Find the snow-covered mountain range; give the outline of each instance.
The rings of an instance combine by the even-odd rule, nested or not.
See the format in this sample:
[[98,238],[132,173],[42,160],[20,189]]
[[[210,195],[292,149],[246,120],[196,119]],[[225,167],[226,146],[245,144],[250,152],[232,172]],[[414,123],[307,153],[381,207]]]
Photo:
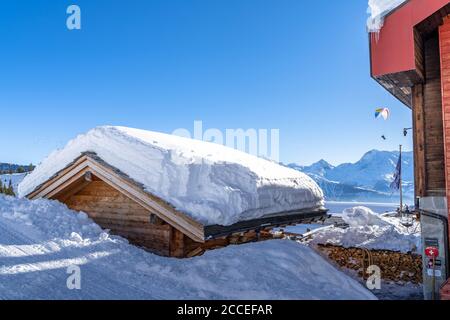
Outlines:
[[[378,202],[382,201],[386,202],[397,201],[398,197],[398,192],[393,192],[390,187],[398,160],[399,152],[394,152],[373,150],[368,152],[356,163],[347,163],[336,166],[332,165],[325,160],[321,160],[309,166],[302,166],[295,164],[290,164],[287,166],[300,171],[306,173],[316,181],[324,191],[327,200],[332,201],[371,201]],[[402,159],[402,171],[404,196],[407,201],[412,201],[414,197],[413,152],[404,152]]]

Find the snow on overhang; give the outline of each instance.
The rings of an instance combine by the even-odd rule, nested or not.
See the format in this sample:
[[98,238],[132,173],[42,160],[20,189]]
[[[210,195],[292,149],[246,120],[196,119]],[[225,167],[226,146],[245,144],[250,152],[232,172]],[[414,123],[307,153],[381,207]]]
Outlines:
[[367,28],[368,32],[379,32],[383,26],[385,17],[394,10],[409,0],[369,0],[368,5],[368,14],[370,14],[367,23]]
[[371,76],[387,90],[407,106],[411,106],[411,87],[424,81],[423,66],[423,55],[416,55],[418,50],[422,50],[421,45],[423,39],[436,30],[443,18],[450,14],[450,0],[407,0],[394,7],[391,1],[391,7],[381,15],[382,27],[379,31],[370,33],[370,50]]

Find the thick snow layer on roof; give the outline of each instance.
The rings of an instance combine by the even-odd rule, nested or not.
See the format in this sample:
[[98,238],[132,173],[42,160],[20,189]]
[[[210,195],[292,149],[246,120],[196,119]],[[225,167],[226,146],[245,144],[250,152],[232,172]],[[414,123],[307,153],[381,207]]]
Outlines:
[[[0,196],[0,299],[60,299],[65,300],[96,299],[177,299],[234,299],[254,300],[259,299],[341,299],[346,300],[375,299],[372,293],[354,280],[336,269],[310,248],[292,241],[270,241],[226,248],[208,252],[204,256],[183,260],[159,257],[129,244],[122,238],[109,235],[84,214],[77,214],[56,201],[40,200],[32,201]],[[79,266],[81,274],[81,290],[71,290],[67,289],[68,267]]]
[[230,225],[239,221],[253,219],[269,214],[293,210],[318,208],[324,205],[322,191],[312,179],[297,171],[277,164],[221,145],[154,132],[122,127],[105,126],[96,128],[70,141],[64,149],[54,152],[19,184],[19,196],[25,196],[72,162],[84,152],[94,152],[107,163],[121,171],[137,182],[143,185],[147,191],[163,199],[205,225]]
[[383,26],[384,21],[384,17],[399,6],[409,0],[369,0],[368,5],[369,5],[368,12],[370,16],[367,22],[367,27],[369,32],[376,32],[380,31]]

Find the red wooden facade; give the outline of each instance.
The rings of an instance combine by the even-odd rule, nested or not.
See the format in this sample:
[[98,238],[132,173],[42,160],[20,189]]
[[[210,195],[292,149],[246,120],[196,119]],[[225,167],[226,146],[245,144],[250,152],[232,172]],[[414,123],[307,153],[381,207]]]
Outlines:
[[[379,34],[372,33],[370,37],[371,69],[371,76],[387,90],[411,109],[413,114],[415,163],[415,173],[416,197],[420,199],[438,198],[443,199],[444,206],[442,211],[450,218],[450,56],[450,0],[409,0],[386,16],[383,27]],[[441,291],[442,298],[450,297],[450,285],[446,284]]]
[[415,50],[414,27],[448,4],[449,0],[410,0],[400,8],[392,12],[384,24],[378,36],[374,36],[371,40],[371,50],[372,76],[379,76],[401,72],[416,69],[415,58]]

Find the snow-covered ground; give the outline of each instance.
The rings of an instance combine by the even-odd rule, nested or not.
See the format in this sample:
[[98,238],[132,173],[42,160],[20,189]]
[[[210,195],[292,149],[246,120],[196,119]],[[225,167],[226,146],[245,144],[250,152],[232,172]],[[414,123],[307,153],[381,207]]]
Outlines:
[[305,209],[315,209],[323,206],[323,192],[315,182],[305,174],[269,161],[221,145],[154,132],[128,128],[104,126],[96,128],[83,135],[79,136],[67,144],[65,148],[54,152],[35,169],[19,186],[19,196],[25,196],[72,162],[84,152],[95,152],[99,157],[110,165],[120,170],[134,180],[144,186],[147,191],[163,199],[205,225],[231,225],[242,220],[249,220],[269,214]]
[[[341,214],[332,214],[343,218],[344,221],[349,224],[348,228],[335,227],[334,225],[325,226],[320,224],[308,225],[302,225],[286,228],[285,231],[304,235],[306,242],[314,248],[318,244],[332,244],[345,247],[358,247],[370,249],[388,250],[405,253],[412,252],[418,254],[422,252],[421,247],[420,222],[414,221],[412,225],[405,226],[401,222],[410,222],[386,213],[376,213],[366,207],[351,207],[351,202]],[[382,280],[381,290],[373,291],[379,299],[386,300],[419,300],[423,299],[422,284],[406,283],[396,283]],[[352,270],[343,269],[343,272],[362,283],[364,282],[357,273]],[[376,205],[372,204],[372,208],[388,208],[390,205]],[[339,208],[346,205],[343,203],[339,203]]]
[[[185,260],[160,257],[128,244],[124,239],[106,234],[84,214],[77,214],[58,202],[43,200],[32,201],[0,196],[0,299],[375,299],[373,295],[354,280],[336,269],[308,247],[291,241],[271,241],[238,246],[231,246],[224,249],[208,252],[204,256]],[[81,290],[69,290],[66,284],[68,276],[67,267],[77,264],[81,269]]]
[[378,214],[383,214],[388,212],[392,212],[396,211],[399,206],[399,203],[382,203],[376,202],[378,203],[372,202],[346,202],[330,201],[326,201],[325,207],[329,210],[329,214],[335,215],[337,216],[341,216],[345,209],[361,206],[366,207],[370,209],[374,212]]
[[8,186],[10,181],[11,181],[15,193],[17,194],[18,190],[18,185],[20,184],[27,174],[28,173],[16,173],[14,174],[6,174],[0,175],[0,180],[3,184],[5,187],[5,185]]
[[[312,237],[310,244],[331,244],[346,247],[358,247],[379,250],[388,250],[406,253],[410,252],[417,253],[421,253],[421,238],[419,221],[407,221],[397,218],[377,214],[368,208],[362,207],[355,207],[344,210],[342,217],[345,222],[350,225],[346,229],[330,226],[315,229],[308,234]],[[411,226],[404,223],[411,222]]]

